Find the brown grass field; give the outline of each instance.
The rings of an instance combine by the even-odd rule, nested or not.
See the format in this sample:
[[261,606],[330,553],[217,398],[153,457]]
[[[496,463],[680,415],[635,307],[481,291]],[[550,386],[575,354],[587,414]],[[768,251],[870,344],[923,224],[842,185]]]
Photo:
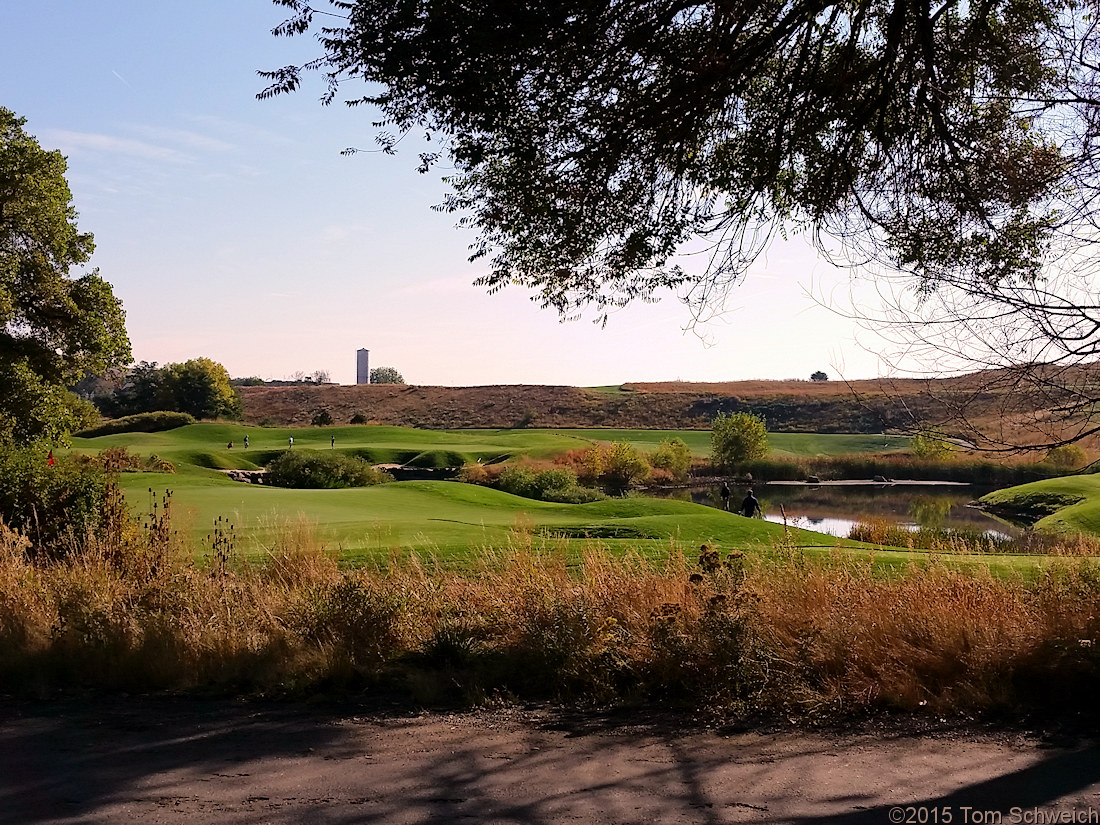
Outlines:
[[[348,424],[354,415],[372,423],[433,429],[534,427],[567,428],[707,429],[718,412],[749,412],[764,417],[773,432],[827,432],[846,433],[911,432],[928,427],[961,440],[989,446],[1043,444],[1088,430],[1091,407],[1081,416],[1056,413],[1074,399],[1073,393],[1091,389],[1091,378],[1084,377],[1070,390],[1035,390],[1034,385],[1009,372],[1001,371],[944,379],[879,379],[856,381],[774,381],[629,383],[609,388],[526,385],[500,385],[477,387],[436,387],[409,385],[241,387],[245,418],[249,423],[279,426],[307,426],[315,414],[325,409],[337,424]],[[1089,437],[1083,443],[1086,448],[1100,448],[1100,439]]]

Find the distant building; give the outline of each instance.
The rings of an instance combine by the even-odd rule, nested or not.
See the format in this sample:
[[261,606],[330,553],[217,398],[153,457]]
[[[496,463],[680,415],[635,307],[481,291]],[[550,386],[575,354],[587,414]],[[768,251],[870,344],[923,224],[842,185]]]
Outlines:
[[369,350],[360,348],[357,352],[357,371],[356,384],[370,384],[369,357]]

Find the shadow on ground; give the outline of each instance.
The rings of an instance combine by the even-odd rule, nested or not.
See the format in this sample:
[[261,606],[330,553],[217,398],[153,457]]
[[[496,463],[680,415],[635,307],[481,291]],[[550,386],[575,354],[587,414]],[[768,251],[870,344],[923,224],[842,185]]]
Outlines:
[[[457,822],[545,824],[569,821],[612,823],[723,823],[727,822],[856,823],[934,822],[927,812],[952,810],[952,825],[1013,820],[1012,808],[1049,815],[1100,808],[1100,745],[1092,741],[1051,747],[1019,735],[837,736],[791,732],[723,734],[715,731],[683,730],[667,719],[659,724],[566,724],[552,712],[501,711],[470,714],[382,714],[353,708],[174,698],[96,698],[0,705],[0,822],[39,825],[47,823],[388,823]],[[895,805],[927,810],[907,820],[890,811]]]

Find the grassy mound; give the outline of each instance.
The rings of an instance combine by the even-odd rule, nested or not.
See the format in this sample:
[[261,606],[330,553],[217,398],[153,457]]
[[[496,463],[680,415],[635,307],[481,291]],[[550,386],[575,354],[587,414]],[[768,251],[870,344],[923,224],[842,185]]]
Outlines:
[[74,434],[83,438],[91,438],[122,433],[149,433],[166,431],[196,423],[196,419],[187,413],[164,411],[158,411],[131,415],[109,420],[95,427]]
[[990,511],[1004,518],[1033,526],[1039,530],[1060,532],[1075,531],[1100,534],[1100,475],[1076,475],[1038,481],[993,492],[980,499],[980,503]]

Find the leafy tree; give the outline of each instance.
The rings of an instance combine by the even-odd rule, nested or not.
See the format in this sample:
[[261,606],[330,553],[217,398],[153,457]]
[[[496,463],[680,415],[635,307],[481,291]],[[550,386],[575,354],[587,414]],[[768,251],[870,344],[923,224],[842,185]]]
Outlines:
[[186,413],[198,419],[230,418],[238,420],[241,416],[240,394],[223,365],[209,358],[201,357],[180,363],[171,363],[158,368],[156,362],[140,362],[131,369],[118,389],[112,394],[96,397],[96,403],[105,414],[116,417],[163,411]]
[[[421,172],[444,160],[454,165],[453,192],[442,205],[480,233],[473,257],[491,257],[491,269],[479,282],[493,291],[513,282],[534,290],[545,305],[567,314],[588,305],[600,312],[673,286],[697,309],[717,305],[778,230],[802,230],[826,252],[838,246],[851,258],[881,262],[915,275],[924,295],[946,282],[981,296],[1001,286],[1036,284],[1042,262],[1062,254],[1065,242],[1093,242],[1100,174],[1100,156],[1094,150],[1100,44],[1090,5],[1073,0],[951,0],[933,5],[894,0],[766,0],[744,3],[608,0],[589,4],[491,0],[475,4],[389,2],[385,0],[273,0],[293,11],[275,35],[305,34],[321,13],[320,56],[305,64],[263,73],[270,81],[261,98],[298,89],[305,69],[320,70],[328,83],[325,103],[363,80],[363,96],[347,100],[381,109],[380,148],[391,153],[405,131],[445,135],[443,145],[420,154]],[[717,244],[708,269],[686,272],[670,259],[684,243],[699,235]]]
[[811,380],[817,382],[824,382],[829,380],[828,374],[823,371],[816,371],[811,374]]
[[94,248],[92,234],[78,232],[71,192],[65,178],[67,164],[60,152],[44,150],[35,138],[22,130],[26,120],[0,107],[0,388],[0,442],[26,443],[38,438],[60,440],[73,427],[75,406],[70,402],[67,388],[88,373],[101,373],[113,366],[127,363],[131,357],[121,304],[96,269],[73,277],[70,271],[88,261]]
[[941,460],[950,456],[953,450],[952,445],[941,436],[933,432],[925,430],[916,433],[910,440],[910,451],[917,458],[932,460]]
[[370,369],[369,378],[369,383],[374,384],[405,384],[406,382],[400,373],[394,367],[379,367]]
[[746,462],[762,458],[768,453],[768,442],[766,426],[763,419],[750,413],[737,413],[729,414],[721,413],[713,420],[712,433],[711,462],[717,467],[728,470]]
[[199,419],[229,418],[238,420],[241,416],[240,394],[232,384],[228,372],[223,365],[208,358],[200,357],[180,363],[167,364],[162,371],[162,384],[160,392],[162,403],[160,408],[187,413]]
[[163,374],[155,362],[142,361],[132,366],[113,391],[96,395],[95,402],[105,415],[116,417],[157,411],[165,408],[161,406],[164,402]]

